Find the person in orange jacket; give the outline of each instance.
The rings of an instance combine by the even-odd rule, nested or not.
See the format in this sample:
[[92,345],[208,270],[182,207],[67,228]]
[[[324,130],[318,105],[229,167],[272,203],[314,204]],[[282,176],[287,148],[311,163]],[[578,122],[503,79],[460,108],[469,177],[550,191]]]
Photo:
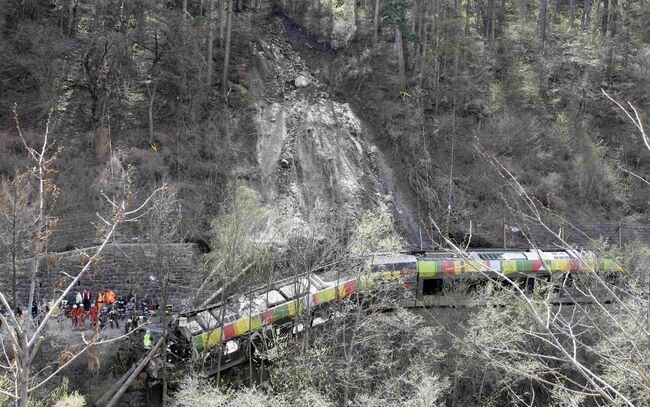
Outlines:
[[105,294],[105,298],[104,298],[108,308],[112,308],[112,307],[115,302],[115,294],[110,288]]
[[102,311],[101,310],[104,305],[105,298],[104,294],[100,291],[98,294],[97,301],[98,307],[98,311]]

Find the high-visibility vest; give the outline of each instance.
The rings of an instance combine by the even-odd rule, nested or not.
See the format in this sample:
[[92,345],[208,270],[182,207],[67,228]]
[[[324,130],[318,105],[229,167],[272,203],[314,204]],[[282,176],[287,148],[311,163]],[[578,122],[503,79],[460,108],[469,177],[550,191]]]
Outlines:
[[109,304],[111,304],[115,302],[115,294],[113,291],[109,291],[105,294],[106,298],[106,302]]
[[152,346],[152,339],[150,334],[146,333],[144,336],[143,342],[145,349],[150,349]]
[[75,302],[78,304],[82,303],[82,297],[81,293],[77,293],[77,294],[75,298]]
[[98,303],[103,303],[104,301],[104,296],[102,292],[99,292],[98,295]]

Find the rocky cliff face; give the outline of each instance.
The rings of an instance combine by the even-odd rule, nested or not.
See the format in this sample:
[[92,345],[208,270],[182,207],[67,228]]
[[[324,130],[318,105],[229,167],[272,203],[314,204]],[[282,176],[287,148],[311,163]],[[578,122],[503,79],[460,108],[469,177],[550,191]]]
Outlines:
[[299,220],[311,219],[315,211],[331,210],[336,209],[352,217],[365,210],[381,205],[380,193],[371,150],[363,139],[359,121],[347,105],[323,98],[312,100],[298,96],[284,102],[262,106],[255,118],[258,131],[257,153],[261,172],[261,192],[267,200],[275,202],[283,211]]
[[[330,96],[327,87],[317,79],[319,72],[312,72],[286,39],[288,34],[280,16],[274,16],[270,35],[256,41],[256,64],[248,73],[247,83],[252,84],[250,92],[257,97],[255,120],[257,135],[256,151],[259,168],[259,191],[266,201],[275,205],[296,224],[304,224],[325,211],[335,211],[351,220],[367,210],[372,209],[383,211],[392,210],[395,196],[393,181],[384,179],[391,174],[382,170],[380,152],[371,142],[371,137],[366,128],[347,103],[341,103]],[[308,44],[309,38],[303,33],[302,40]]]

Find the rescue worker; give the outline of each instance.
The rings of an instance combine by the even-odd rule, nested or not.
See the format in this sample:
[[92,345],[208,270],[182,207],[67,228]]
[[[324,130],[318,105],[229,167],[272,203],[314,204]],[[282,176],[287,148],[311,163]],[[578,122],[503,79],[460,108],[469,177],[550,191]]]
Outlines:
[[98,309],[100,312],[104,305],[104,294],[100,291],[97,298]]
[[84,310],[85,312],[89,312],[91,305],[91,292],[87,290],[84,290],[82,294],[82,299]]
[[110,308],[110,303],[107,307],[108,310],[109,308],[108,314],[108,318],[111,330],[112,328],[113,330],[113,324],[115,324],[115,327],[119,329],[118,315],[116,309],[114,308]]
[[72,330],[76,330],[75,329],[77,325],[78,317],[77,319],[78,308],[76,304],[74,306],[73,304],[71,311],[70,310],[70,315],[72,323]]
[[80,329],[83,330],[85,329],[85,324],[86,314],[83,307],[78,305],[77,310],[77,324]]
[[135,303],[134,299],[132,299],[127,303],[126,308],[126,314],[128,319],[129,319],[134,315],[135,311]]
[[91,306],[90,311],[90,316],[92,324],[94,329],[97,329],[99,320],[98,319],[99,310],[96,304],[94,302]]
[[148,350],[152,348],[152,339],[151,335],[150,330],[147,330],[144,336],[143,340],[143,344],[145,349]]
[[115,293],[110,289],[105,293],[105,297],[104,297],[106,304],[109,309],[112,308],[112,307],[115,302]]
[[38,305],[36,300],[34,300],[32,304],[31,313],[32,318],[35,319],[38,315]]
[[75,303],[78,307],[82,305],[83,297],[82,299],[82,295],[78,290],[75,297]]
[[132,313],[130,318],[128,318],[125,324],[125,334],[127,334],[131,331],[136,329],[138,325],[138,319],[139,317],[134,313]]
[[104,309],[103,309],[103,310],[99,312],[99,317],[98,315],[99,323],[99,327],[100,329],[104,329],[105,328],[108,321],[108,314],[105,307]]

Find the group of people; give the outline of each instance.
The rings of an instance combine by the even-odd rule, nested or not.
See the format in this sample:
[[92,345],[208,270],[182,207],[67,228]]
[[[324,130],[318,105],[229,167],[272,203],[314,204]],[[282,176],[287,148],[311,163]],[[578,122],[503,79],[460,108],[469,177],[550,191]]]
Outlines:
[[72,330],[79,329],[85,329],[87,317],[89,319],[93,328],[97,329],[100,323],[99,316],[102,308],[106,307],[106,311],[110,314],[116,301],[114,292],[110,288],[105,292],[99,292],[95,299],[89,290],[77,291],[73,298],[64,300],[64,306],[72,303],[69,314],[72,325]]

